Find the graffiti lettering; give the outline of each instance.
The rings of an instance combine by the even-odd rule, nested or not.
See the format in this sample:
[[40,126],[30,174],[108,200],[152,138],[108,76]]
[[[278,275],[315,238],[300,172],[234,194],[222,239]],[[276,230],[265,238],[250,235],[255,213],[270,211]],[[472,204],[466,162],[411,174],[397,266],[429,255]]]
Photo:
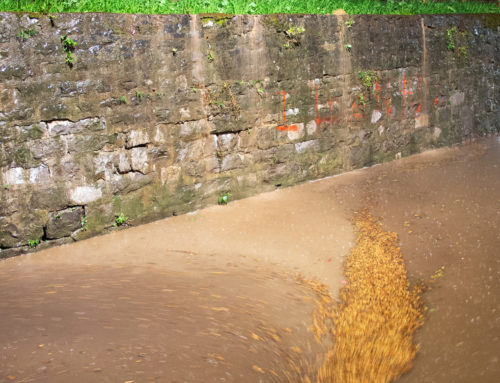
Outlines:
[[[406,74],[404,74],[401,85],[402,103],[402,117],[404,117],[408,106],[412,107],[416,114],[422,113],[423,105],[422,76],[418,76],[418,83],[415,95],[412,89],[408,87],[408,83]],[[320,103],[319,84],[315,82],[314,86],[315,90],[315,121],[318,127],[323,122],[332,123],[338,121],[339,117],[334,115],[334,99],[327,100],[328,110],[328,116],[321,115],[322,106]],[[392,113],[392,100],[391,83],[388,81],[385,87],[386,91],[383,90],[378,80],[374,83],[375,98],[378,108],[384,107],[389,118]],[[282,95],[283,103],[282,117],[283,123],[277,126],[277,130],[284,131],[295,131],[298,129],[296,124],[287,124],[287,99],[290,95],[284,91],[280,91],[278,94]],[[355,98],[352,102],[351,107],[352,111],[352,115],[355,120],[361,120],[366,117],[363,108],[358,105]],[[437,107],[439,103],[438,95],[434,99],[434,106]],[[360,102],[364,105],[362,100],[366,100],[363,94],[360,98]],[[408,105],[409,100],[414,100],[409,103]]]
[[283,98],[283,125],[281,125],[277,126],[277,130],[284,131],[290,131],[288,130],[296,131],[298,127],[294,124],[292,125],[288,125],[286,119],[287,121],[286,112],[286,100],[288,96],[289,96],[287,92],[281,91],[278,93],[281,94]]

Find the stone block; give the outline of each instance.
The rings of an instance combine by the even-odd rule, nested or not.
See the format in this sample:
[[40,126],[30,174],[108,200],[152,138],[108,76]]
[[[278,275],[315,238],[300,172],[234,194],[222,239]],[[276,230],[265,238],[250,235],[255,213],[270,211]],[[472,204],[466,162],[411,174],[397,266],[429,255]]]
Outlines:
[[112,189],[113,194],[127,194],[131,192],[135,191],[153,182],[154,178],[153,173],[148,174],[144,174],[137,172],[130,172],[123,175],[114,175],[111,181]]
[[126,173],[131,171],[132,169],[128,153],[120,153],[119,156],[118,169],[120,173]]
[[415,128],[417,129],[421,128],[425,128],[429,126],[429,115],[424,113],[417,116],[415,120]]
[[135,147],[144,145],[150,143],[148,132],[143,129],[137,129],[139,130],[134,130],[130,131],[128,135],[125,143],[125,147],[128,149]]
[[14,214],[8,217],[4,217],[0,218],[0,247],[6,248],[22,246],[27,244],[29,240],[41,239],[44,234],[44,226],[46,225],[48,218],[48,212],[45,210],[36,210],[32,211],[25,211]]
[[85,205],[89,203],[97,200],[102,197],[102,193],[101,189],[95,187],[89,186],[79,186],[70,190],[69,194],[71,202],[77,205]]
[[318,152],[320,149],[320,145],[318,140],[310,140],[308,141],[300,142],[295,144],[295,149],[298,154],[301,154],[311,152]]
[[83,132],[83,125],[78,125],[73,122],[69,120],[58,120],[52,121],[47,123],[48,131],[51,137],[59,135],[74,134]]
[[81,223],[84,212],[83,207],[74,207],[59,211],[50,213],[45,232],[47,239],[54,239],[66,237],[70,236],[73,232],[81,228],[82,224]]
[[3,177],[3,183],[6,185],[20,185],[25,183],[24,174],[24,169],[20,167],[15,167],[17,168],[11,168],[4,172]]
[[235,169],[242,168],[244,165],[244,156],[241,154],[236,153],[238,154],[230,154],[226,156],[222,159],[221,167],[221,171],[227,171]]
[[29,171],[29,179],[30,183],[37,184],[47,184],[51,182],[50,172],[49,171],[49,167],[46,165],[39,165],[41,166],[35,168],[31,168]]
[[461,92],[455,92],[455,93],[451,95],[449,100],[452,106],[457,106],[463,104],[465,100],[465,93]]
[[35,188],[32,194],[30,199],[29,204],[30,209],[43,209],[51,211],[59,210],[67,206],[70,202],[66,194],[66,190],[62,187],[53,186],[55,187]]
[[147,148],[143,147],[135,147],[131,149],[131,164],[132,170],[141,172],[141,173],[145,174],[149,172],[150,166],[148,162],[148,153]]

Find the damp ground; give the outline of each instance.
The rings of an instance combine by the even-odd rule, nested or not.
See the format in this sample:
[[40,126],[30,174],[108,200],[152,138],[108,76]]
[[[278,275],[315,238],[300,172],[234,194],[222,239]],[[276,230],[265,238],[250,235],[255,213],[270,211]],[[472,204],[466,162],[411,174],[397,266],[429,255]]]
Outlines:
[[425,322],[414,339],[420,346],[412,371],[399,378],[397,382],[494,382],[500,374],[498,351],[500,347],[500,257],[500,140],[492,138],[452,148],[436,150],[393,162],[203,210],[57,248],[0,262],[0,381],[32,382],[297,382],[306,377],[313,381],[330,341],[324,338],[320,344],[314,338],[313,314],[319,294],[306,280],[316,280],[326,285],[335,299],[343,285],[342,263],[356,241],[351,217],[365,208],[389,231],[397,233],[411,283],[423,280],[431,287],[424,295]]

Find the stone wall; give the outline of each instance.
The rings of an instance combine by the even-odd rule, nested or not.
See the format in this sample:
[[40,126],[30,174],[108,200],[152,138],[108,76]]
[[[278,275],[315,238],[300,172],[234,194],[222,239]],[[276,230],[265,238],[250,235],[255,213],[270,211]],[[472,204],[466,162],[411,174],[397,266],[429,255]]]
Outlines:
[[[55,244],[65,243],[113,230],[121,213],[131,225],[193,210],[216,202],[220,195],[230,191],[233,199],[342,172],[478,136],[500,133],[499,15],[449,16],[356,16],[280,15],[256,16],[196,15],[151,16],[91,14],[36,15],[0,13],[0,258]],[[78,43],[72,51],[70,39]]]

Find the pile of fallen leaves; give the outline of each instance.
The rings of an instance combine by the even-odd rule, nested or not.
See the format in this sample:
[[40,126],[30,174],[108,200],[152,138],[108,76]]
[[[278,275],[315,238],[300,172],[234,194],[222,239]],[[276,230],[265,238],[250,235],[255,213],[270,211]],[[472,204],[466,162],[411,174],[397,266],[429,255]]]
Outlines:
[[327,355],[325,361],[318,374],[318,382],[323,383],[341,382],[346,383],[366,383],[391,382],[401,374],[411,369],[418,347],[413,343],[414,332],[423,324],[423,318],[421,300],[422,286],[416,286],[410,290],[405,266],[398,243],[396,234],[384,231],[378,222],[367,213],[361,213],[354,218],[360,235],[346,262],[345,267],[346,285],[340,292],[340,302],[333,315],[333,330],[334,347]]

